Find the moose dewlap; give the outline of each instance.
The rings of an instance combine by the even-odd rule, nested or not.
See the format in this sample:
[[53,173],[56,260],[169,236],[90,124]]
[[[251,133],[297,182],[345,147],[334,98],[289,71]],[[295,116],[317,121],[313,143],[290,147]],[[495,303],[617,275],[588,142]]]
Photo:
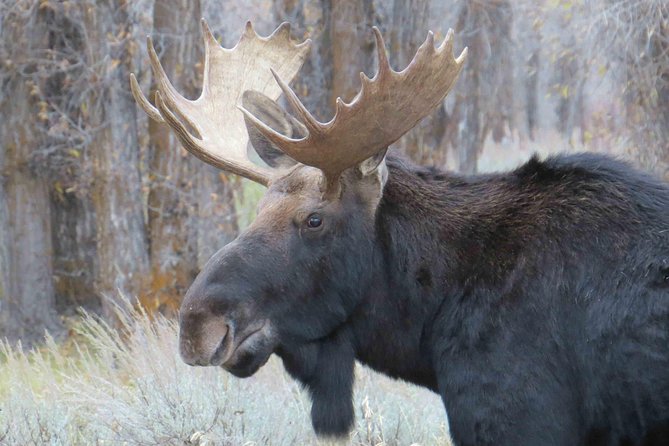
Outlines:
[[[352,388],[355,359],[387,375],[424,386],[442,395],[455,445],[669,445],[669,186],[606,157],[584,154],[532,160],[510,173],[475,176],[461,176],[415,165],[387,153],[387,148],[442,102],[463,68],[466,52],[454,58],[452,32],[437,46],[430,32],[408,67],[398,73],[390,67],[381,33],[374,27],[379,70],[371,80],[362,74],[359,94],[349,103],[337,100],[335,116],[328,123],[317,122],[289,86],[305,59],[311,42],[292,43],[286,23],[265,39],[257,35],[249,23],[234,49],[221,48],[203,21],[205,48],[204,83],[200,98],[188,101],[168,81],[150,41],[148,49],[157,85],[154,107],[142,94],[133,76],[130,83],[136,100],[152,119],[169,124],[186,149],[205,162],[268,186],[256,219],[237,239],[213,255],[184,297],[180,315],[180,350],[185,363],[218,366],[240,377],[253,375],[274,353],[281,357],[288,372],[310,390],[313,428],[321,435],[345,435],[353,424]],[[246,157],[249,143],[267,164],[259,167]],[[293,117],[275,102],[282,93],[294,112]]]

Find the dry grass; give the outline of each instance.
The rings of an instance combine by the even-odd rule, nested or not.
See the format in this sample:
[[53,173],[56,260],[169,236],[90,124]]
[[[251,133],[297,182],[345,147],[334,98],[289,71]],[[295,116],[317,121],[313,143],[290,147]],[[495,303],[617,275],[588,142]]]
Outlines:
[[[309,402],[300,387],[284,373],[280,361],[274,358],[252,378],[239,380],[217,369],[188,367],[181,362],[176,351],[176,324],[160,316],[153,320],[141,311],[118,308],[122,326],[119,332],[91,315],[85,315],[75,324],[76,340],[63,347],[49,338],[42,348],[25,353],[19,348],[0,343],[0,444],[15,445],[125,445],[302,445],[329,444],[314,438],[309,421]],[[444,410],[438,397],[430,392],[390,380],[359,366],[356,392],[357,426],[346,445],[374,445],[449,444]]]

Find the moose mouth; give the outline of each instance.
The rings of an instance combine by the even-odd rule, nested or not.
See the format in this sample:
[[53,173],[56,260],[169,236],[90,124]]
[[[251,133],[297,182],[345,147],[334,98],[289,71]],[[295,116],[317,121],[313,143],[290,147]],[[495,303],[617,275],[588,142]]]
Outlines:
[[221,342],[214,356],[218,360],[214,363],[212,360],[212,365],[219,365],[229,372],[238,377],[248,377],[255,373],[260,367],[266,363],[273,350],[271,344],[269,325],[268,321],[266,320],[252,327],[239,337],[239,341],[235,343],[233,334],[229,332]]

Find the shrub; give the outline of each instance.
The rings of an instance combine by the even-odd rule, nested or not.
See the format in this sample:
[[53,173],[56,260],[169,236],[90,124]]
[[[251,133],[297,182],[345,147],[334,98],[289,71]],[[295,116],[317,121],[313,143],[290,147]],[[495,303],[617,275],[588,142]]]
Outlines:
[[[22,347],[0,342],[0,444],[76,445],[80,444],[179,445],[269,445],[320,444],[310,429],[308,399],[296,383],[286,375],[279,360],[274,358],[252,378],[241,380],[214,368],[191,368],[180,362],[177,351],[177,328],[175,322],[160,316],[149,316],[143,311],[125,305],[116,309],[121,325],[117,330],[98,318],[86,313],[73,325],[74,339],[58,346],[48,335],[43,347],[25,353]],[[355,393],[358,417],[356,429],[350,434],[349,445],[448,444],[444,411],[438,396],[422,389],[395,382],[359,366]]]

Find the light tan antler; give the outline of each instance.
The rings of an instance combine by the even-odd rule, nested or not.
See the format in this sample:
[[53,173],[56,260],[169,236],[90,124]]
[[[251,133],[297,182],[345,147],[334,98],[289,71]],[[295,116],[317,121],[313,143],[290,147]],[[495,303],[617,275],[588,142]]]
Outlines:
[[326,189],[337,188],[338,178],[342,172],[383,150],[412,128],[441,102],[453,86],[464,63],[467,51],[466,47],[456,60],[453,56],[453,31],[449,31],[443,43],[435,49],[433,33],[429,32],[427,37],[408,66],[402,72],[396,72],[390,67],[383,39],[378,28],[374,27],[378,61],[378,73],[371,79],[360,73],[362,86],[355,98],[348,104],[337,98],[335,116],[327,123],[318,122],[307,109],[277,71],[273,71],[274,76],[292,107],[308,130],[307,136],[299,139],[292,139],[278,133],[243,108],[242,111],[261,133],[288,155],[299,162],[321,169],[327,179]]
[[153,71],[158,85],[154,107],[141,92],[135,76],[131,74],[131,89],[136,101],[153,120],[167,123],[174,131],[185,148],[200,159],[219,168],[235,173],[267,186],[272,173],[270,169],[260,167],[252,163],[247,156],[248,136],[243,116],[236,107],[245,90],[257,90],[275,101],[282,92],[272,78],[270,69],[283,78],[292,80],[303,63],[309,50],[310,39],[298,45],[290,41],[290,25],[284,22],[267,38],[260,37],[253,29],[251,22],[247,22],[245,31],[234,49],[225,49],[218,44],[206,23],[203,19],[202,26],[205,44],[205,60],[202,93],[197,100],[189,100],[180,95],[172,85],[161,65],[150,38],[146,41]]

